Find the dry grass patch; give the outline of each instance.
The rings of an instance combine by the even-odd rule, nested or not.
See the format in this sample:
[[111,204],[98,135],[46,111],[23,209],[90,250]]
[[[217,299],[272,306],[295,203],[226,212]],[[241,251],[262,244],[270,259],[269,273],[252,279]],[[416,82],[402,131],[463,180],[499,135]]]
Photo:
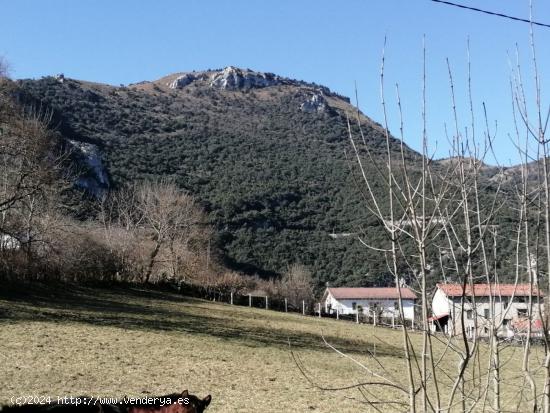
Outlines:
[[[336,392],[315,390],[301,375],[290,354],[288,342],[307,370],[318,383],[327,387],[345,386],[373,378],[323,345],[321,334],[333,344],[378,372],[393,377],[397,383],[406,384],[400,332],[370,326],[234,306],[183,297],[174,293],[133,288],[97,289],[72,286],[68,288],[9,288],[0,293],[0,401],[5,404],[12,395],[46,395],[57,396],[87,394],[100,396],[157,395],[187,389],[200,395],[213,394],[212,412],[277,412],[281,411],[352,412],[373,410],[353,399],[362,399],[358,390]],[[521,379],[513,379],[504,387],[509,405],[518,399],[511,396],[521,384]],[[391,400],[398,400],[400,393],[384,387],[371,387],[368,389]],[[520,360],[509,350],[508,368],[518,373]],[[450,357],[442,363],[442,369],[454,372],[456,368]],[[398,406],[384,406],[383,411],[399,411]],[[420,336],[414,338],[419,348]],[[372,356],[376,350],[376,361]]]

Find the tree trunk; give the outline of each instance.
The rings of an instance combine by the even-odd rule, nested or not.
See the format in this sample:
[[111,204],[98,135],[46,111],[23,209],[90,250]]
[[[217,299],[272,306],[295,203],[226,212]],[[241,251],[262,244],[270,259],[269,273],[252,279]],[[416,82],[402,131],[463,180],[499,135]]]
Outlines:
[[150,255],[146,273],[144,281],[147,285],[149,283],[153,268],[156,257],[157,256],[160,249],[161,243],[157,241],[155,245],[155,247],[152,251]]
[[497,329],[493,325],[492,332],[492,336],[491,340],[493,364],[493,401],[492,406],[494,411],[498,412],[501,411],[500,400],[500,364],[499,345],[497,333]]

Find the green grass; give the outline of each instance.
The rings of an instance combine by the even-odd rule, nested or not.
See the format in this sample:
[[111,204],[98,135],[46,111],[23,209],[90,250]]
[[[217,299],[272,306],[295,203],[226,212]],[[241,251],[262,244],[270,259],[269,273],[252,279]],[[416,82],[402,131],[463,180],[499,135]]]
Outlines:
[[[361,402],[363,396],[357,390],[323,391],[315,388],[304,378],[293,359],[288,344],[317,384],[326,387],[348,386],[374,377],[323,345],[322,335],[333,345],[400,384],[406,384],[400,332],[383,328],[338,321],[229,305],[184,297],[170,292],[118,287],[110,290],[72,286],[27,288],[19,286],[4,288],[0,293],[0,403],[8,403],[11,396],[32,395],[62,396],[86,394],[99,396],[160,395],[187,389],[201,397],[212,394],[211,412],[352,412],[373,410]],[[503,383],[504,398],[510,410],[517,410],[517,390],[522,388],[520,348],[510,346],[504,353],[506,371],[511,372]],[[367,390],[387,400],[402,400],[401,394],[385,387],[368,386]],[[456,372],[456,356],[447,351],[439,371]],[[420,334],[413,334],[415,347],[420,348]],[[387,404],[382,411],[404,410]],[[438,345],[436,353],[441,354],[445,347]]]

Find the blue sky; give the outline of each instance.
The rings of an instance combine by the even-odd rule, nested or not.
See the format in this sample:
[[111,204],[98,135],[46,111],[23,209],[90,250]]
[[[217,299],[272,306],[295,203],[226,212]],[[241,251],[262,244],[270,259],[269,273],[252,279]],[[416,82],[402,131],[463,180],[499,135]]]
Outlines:
[[[427,62],[428,132],[431,147],[439,158],[449,154],[443,126],[452,124],[449,83],[445,58],[450,60],[455,81],[461,129],[470,123],[466,87],[467,68],[466,39],[470,38],[476,129],[480,134],[483,126],[482,102],[486,102],[492,133],[498,123],[495,149],[500,164],[517,163],[518,156],[507,135],[514,132],[511,108],[509,54],[515,59],[515,45],[518,45],[525,75],[530,71],[529,31],[527,24],[463,10],[424,0],[279,0],[270,2],[254,0],[165,0],[161,1],[101,0],[3,0],[0,30],[0,54],[8,58],[13,78],[34,78],[62,72],[67,76],[117,85],[155,79],[173,72],[225,67],[230,64],[323,84],[344,95],[352,96],[357,82],[361,110],[382,124],[379,79],[381,50],[386,36],[386,90],[390,130],[397,135],[399,124],[395,102],[395,83],[399,84],[403,107],[406,143],[419,150],[421,142],[422,41],[426,38]],[[456,0],[460,3],[520,17],[529,17],[528,0]],[[550,74],[550,28],[535,29],[542,86],[548,86]],[[534,0],[534,19],[550,24],[550,6],[547,1]]]

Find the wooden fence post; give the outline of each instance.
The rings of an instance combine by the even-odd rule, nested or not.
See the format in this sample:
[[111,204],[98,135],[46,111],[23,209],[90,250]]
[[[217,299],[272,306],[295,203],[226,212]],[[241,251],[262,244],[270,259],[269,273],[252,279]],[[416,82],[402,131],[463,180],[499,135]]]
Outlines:
[[249,307],[252,307],[252,297],[250,293],[249,296]]
[[321,303],[318,303],[319,317],[320,319],[321,317]]
[[373,312],[373,324],[376,328],[376,320],[377,322],[376,317],[376,312]]
[[336,310],[336,318],[338,321],[339,317],[339,308],[337,305]]
[[356,322],[358,325],[359,321],[359,312],[360,311],[356,310]]
[[266,296],[265,299],[265,308],[267,311],[268,307],[268,296]]
[[286,297],[285,300],[285,312],[288,312],[288,301]]
[[230,304],[233,305],[233,292],[231,292],[230,295]]
[[395,315],[396,314],[392,313],[392,328],[395,328]]
[[304,316],[305,314],[305,300],[303,300],[302,303],[302,312]]

